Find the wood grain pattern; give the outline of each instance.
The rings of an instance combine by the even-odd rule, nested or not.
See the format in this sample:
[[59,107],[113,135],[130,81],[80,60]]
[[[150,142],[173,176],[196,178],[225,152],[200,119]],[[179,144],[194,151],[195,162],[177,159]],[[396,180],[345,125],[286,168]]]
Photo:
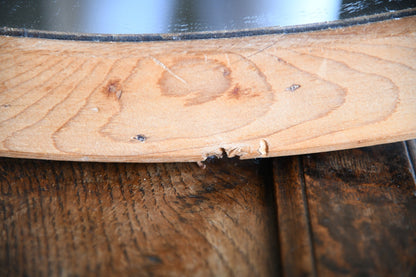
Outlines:
[[69,41],[8,37],[0,37],[0,156],[71,160],[156,162],[161,161],[199,161],[213,155],[239,156],[243,159],[331,150],[416,138],[416,67],[416,17],[408,17],[403,19],[319,32],[210,40],[133,43],[114,43]]
[[412,176],[408,158],[403,142],[388,145],[344,151],[317,154],[300,157],[276,158],[273,165],[281,256],[282,276],[414,276],[416,272],[416,184]]
[[273,166],[273,172],[276,197],[277,218],[279,230],[280,252],[282,268],[282,276],[316,276],[316,263],[314,255],[314,248],[313,241],[311,237],[311,228],[309,220],[308,207],[305,191],[305,183],[303,179],[303,171],[302,164],[299,157],[283,157],[285,158],[274,159]]
[[[0,158],[0,276],[207,276],[414,276],[416,272],[416,188],[404,142],[389,145],[295,157],[288,157],[257,161],[222,160],[209,162],[205,170],[189,163],[167,164],[122,164],[57,162]],[[276,191],[273,199],[272,183]]]
[[267,195],[259,165],[250,161],[221,161],[208,164],[205,171],[194,164],[107,164],[34,161],[3,158],[0,163],[0,276],[275,276],[277,268],[274,206]]
[[412,177],[403,143],[397,143],[383,146],[322,154],[311,155],[303,157],[306,191],[307,195],[317,272],[319,276],[416,276],[416,190],[415,183]]

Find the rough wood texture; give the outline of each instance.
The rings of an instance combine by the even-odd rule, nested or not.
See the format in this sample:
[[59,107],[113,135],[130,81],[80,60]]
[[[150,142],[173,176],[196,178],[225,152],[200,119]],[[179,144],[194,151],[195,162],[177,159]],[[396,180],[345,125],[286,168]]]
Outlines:
[[[409,164],[403,144],[398,143],[384,146],[303,156],[299,165],[297,158],[280,159],[274,165],[279,220],[279,231],[281,242],[283,271],[285,276],[301,276],[303,272],[310,273],[315,266],[317,276],[416,276],[416,187],[410,171]],[[285,162],[289,178],[282,170],[281,164]],[[300,175],[298,169],[303,163],[304,168]],[[297,230],[301,226],[302,230]]]
[[416,137],[416,102],[415,91],[416,69],[416,17],[319,32],[212,40],[134,43],[81,42],[9,37],[0,37],[0,155],[14,157],[31,157],[48,159],[118,161],[198,161],[212,155],[240,156],[246,158],[271,156],[339,149],[407,139]]
[[260,163],[253,161],[223,160],[208,163],[205,171],[194,164],[109,164],[38,161],[1,158],[0,166],[0,276],[256,276],[416,276],[416,188],[404,142],[390,145],[296,157],[277,158],[272,161],[264,160]]
[[210,164],[204,170],[193,164],[106,164],[32,161],[7,159],[0,160],[0,276],[274,276],[277,272],[277,254],[274,206],[266,194],[263,176],[259,166],[251,161],[243,162],[222,161]]
[[307,185],[308,203],[310,212],[317,259],[321,261],[317,265],[318,270],[323,276],[349,274],[357,276],[367,275],[416,276],[416,187],[409,170],[409,166],[402,143],[388,146],[342,152],[331,155],[318,155],[305,159],[305,181]]
[[310,236],[311,233],[307,205],[307,200],[305,197],[305,185],[303,181],[303,172],[299,162],[299,158],[285,157],[286,158],[275,159],[273,165],[274,180],[276,196],[277,210],[277,219],[279,226],[279,236],[281,257],[281,261],[283,268],[283,276],[316,276],[316,264],[313,254],[313,242]]

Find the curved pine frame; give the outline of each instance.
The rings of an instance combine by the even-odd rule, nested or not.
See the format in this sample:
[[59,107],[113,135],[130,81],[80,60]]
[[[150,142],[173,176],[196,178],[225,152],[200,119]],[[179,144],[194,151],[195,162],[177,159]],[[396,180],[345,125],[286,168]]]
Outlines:
[[238,156],[242,159],[327,151],[372,145],[416,138],[416,15],[403,18],[334,29],[287,34],[279,33],[266,35],[211,39],[196,39],[176,41],[124,42],[99,42],[6,36],[0,36],[0,156],[64,160],[143,162],[200,161],[210,156]]

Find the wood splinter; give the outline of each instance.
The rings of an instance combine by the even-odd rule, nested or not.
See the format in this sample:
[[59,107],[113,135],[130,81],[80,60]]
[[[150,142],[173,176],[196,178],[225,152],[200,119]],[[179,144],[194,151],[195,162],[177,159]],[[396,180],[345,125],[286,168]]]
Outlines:
[[262,156],[266,156],[268,153],[268,144],[266,140],[262,139],[261,141],[260,139],[258,151],[261,155]]

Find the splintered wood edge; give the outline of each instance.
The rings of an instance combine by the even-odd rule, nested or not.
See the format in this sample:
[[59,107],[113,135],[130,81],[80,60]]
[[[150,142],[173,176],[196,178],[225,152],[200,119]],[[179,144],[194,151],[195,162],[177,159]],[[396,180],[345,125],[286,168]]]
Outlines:
[[328,151],[372,145],[416,138],[416,16],[338,29],[294,34],[280,34],[221,39],[151,42],[92,42],[0,36],[0,156],[11,157],[88,161],[155,162],[190,161],[202,161],[209,157],[238,156],[243,159]]

